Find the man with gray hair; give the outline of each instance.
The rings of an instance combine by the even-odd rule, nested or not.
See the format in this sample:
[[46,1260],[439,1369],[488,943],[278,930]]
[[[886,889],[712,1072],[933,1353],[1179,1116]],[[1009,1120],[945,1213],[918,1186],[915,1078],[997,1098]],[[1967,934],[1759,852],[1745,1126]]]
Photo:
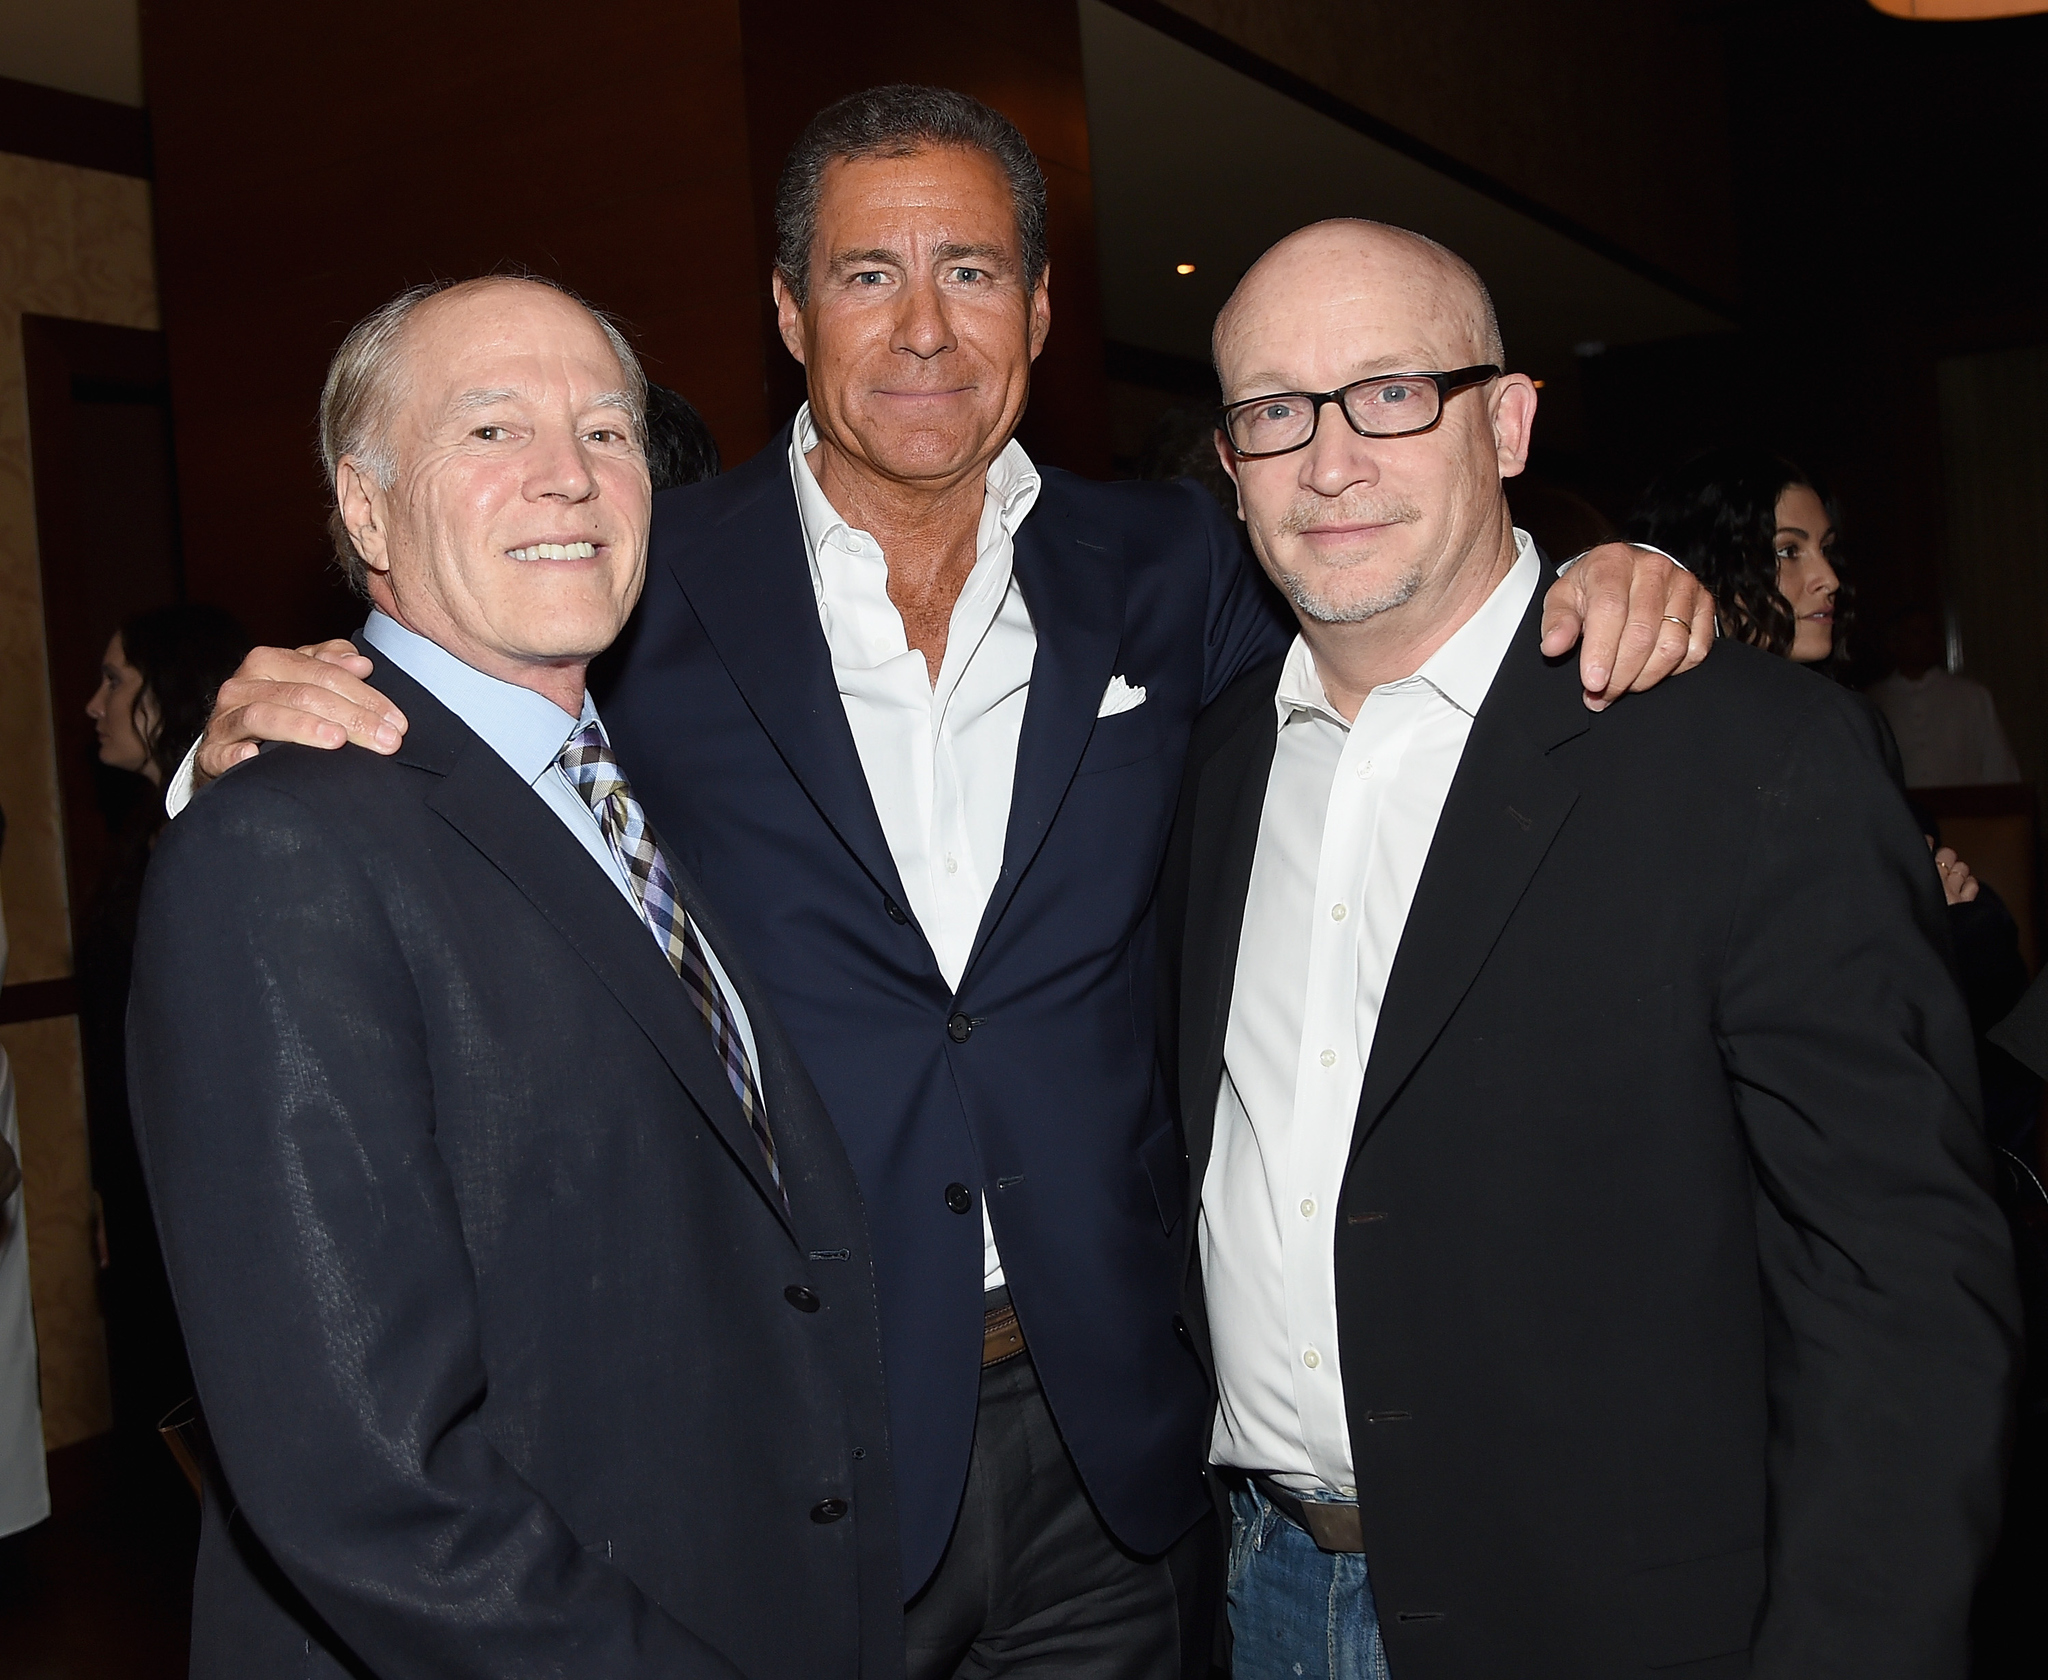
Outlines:
[[552,285],[501,278],[410,291],[356,327],[334,358],[320,415],[342,557],[374,608],[357,643],[411,724],[397,754],[278,748],[212,790],[159,844],[145,894],[130,1016],[132,1103],[201,1404],[214,1443],[194,1600],[194,1676],[761,1680],[898,1675],[904,1660],[878,1334],[860,1198],[845,1153],[763,994],[617,765],[584,675],[626,621],[643,585],[650,503],[641,369],[612,326]]

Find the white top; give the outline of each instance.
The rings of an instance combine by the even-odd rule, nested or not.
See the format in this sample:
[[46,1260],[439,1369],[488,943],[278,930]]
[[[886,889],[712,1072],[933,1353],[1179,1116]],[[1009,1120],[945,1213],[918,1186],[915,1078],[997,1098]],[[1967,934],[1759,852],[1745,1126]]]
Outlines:
[[1517,561],[1485,602],[1413,676],[1374,688],[1349,726],[1329,702],[1305,642],[1296,638],[1275,691],[1278,735],[1243,919],[1212,1152],[1202,1189],[1199,1235],[1220,1396],[1212,1440],[1213,1462],[1277,1475],[1286,1485],[1356,1497],[1339,1359],[1333,1264],[1334,1222],[1382,998],[1435,829],[1472,725],[1539,581],[1540,565],[1528,534],[1516,530]]
[[[0,1201],[0,1537],[42,1522],[50,1513],[44,1441],[39,1398],[39,1367],[32,1308],[24,1185]],[[4,1045],[0,1045],[0,1136],[20,1159],[21,1145],[16,1116],[15,1089]],[[4,977],[8,947],[4,916],[0,914],[0,977]]]
[[1983,685],[1935,667],[1914,679],[1895,673],[1873,684],[1867,695],[1883,709],[1897,739],[1908,787],[1953,786],[2019,782],[2023,776],[1998,719],[1993,698]]
[[[951,615],[946,652],[935,684],[922,653],[909,647],[900,613],[887,594],[887,558],[873,535],[849,525],[822,492],[805,456],[818,440],[807,403],[796,416],[790,448],[790,468],[821,620],[837,687],[876,811],[916,924],[922,930],[948,986],[958,990],[990,894],[1001,871],[1021,730],[1036,647],[1035,629],[1013,576],[1014,534],[1038,498],[1042,480],[1022,447],[1012,440],[989,467],[975,561]],[[984,1199],[985,1289],[1000,1287],[1004,1277]]]

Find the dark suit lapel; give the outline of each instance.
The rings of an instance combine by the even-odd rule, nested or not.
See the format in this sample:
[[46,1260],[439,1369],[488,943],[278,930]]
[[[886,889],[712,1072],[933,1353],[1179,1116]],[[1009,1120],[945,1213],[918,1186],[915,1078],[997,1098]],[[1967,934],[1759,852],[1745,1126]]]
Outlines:
[[1190,1162],[1190,1231],[1197,1213],[1209,1159],[1242,924],[1278,733],[1272,697],[1282,663],[1273,663],[1270,681],[1260,681],[1244,718],[1200,768],[1194,788],[1186,921],[1182,951],[1178,1074],[1184,1139]]
[[711,539],[688,547],[670,559],[672,571],[750,709],[827,823],[884,891],[907,910],[909,905],[883,832],[834,680],[787,463],[788,429],[741,472],[759,475],[751,493],[711,529]]
[[1476,719],[1446,800],[1391,970],[1365,1076],[1353,1146],[1354,1154],[1436,1039],[1479,972],[1577,798],[1577,790],[1546,760],[1549,750],[1591,726],[1576,678],[1576,652],[1559,661],[1545,661],[1537,647],[1543,591],[1539,588]]
[[784,1214],[706,1028],[647,928],[613,883],[544,804],[484,742],[473,736],[417,683],[386,681],[399,673],[384,665],[378,675],[379,686],[405,711],[411,724],[404,755],[411,758],[428,706],[442,714],[429,725],[437,735],[443,722],[459,735],[452,752],[425,766],[443,773],[425,802],[507,878],[584,960],[650,1040],[779,1218]]
[[1002,871],[986,906],[969,962],[970,971],[1045,839],[1093,731],[1121,641],[1126,577],[1122,557],[1098,544],[1080,541],[1054,511],[1040,508],[1024,520],[1015,539],[1014,574],[1032,621],[1036,647],[1018,750]]

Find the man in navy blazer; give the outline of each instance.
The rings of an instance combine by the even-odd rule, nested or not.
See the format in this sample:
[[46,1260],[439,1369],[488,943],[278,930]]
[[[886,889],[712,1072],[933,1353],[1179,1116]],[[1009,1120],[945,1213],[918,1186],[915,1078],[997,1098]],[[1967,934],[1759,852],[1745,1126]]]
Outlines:
[[[973,1672],[1165,1677],[1207,1671],[1207,1388],[1177,1311],[1185,1162],[1154,1064],[1153,897],[1191,723],[1202,706],[1287,643],[1288,628],[1221,511],[1193,485],[1097,484],[1032,463],[1013,438],[1050,320],[1043,177],[1017,129],[978,102],[942,90],[887,87],[821,112],[793,150],[778,194],[775,290],[784,342],[807,367],[810,401],[770,448],[726,477],[657,497],[647,589],[602,696],[617,748],[656,825],[729,925],[798,1046],[852,1158],[873,1230],[913,1677]],[[1564,651],[1586,617],[1588,704],[1654,681],[1710,645],[1712,600],[1660,557],[1616,547],[1587,560],[1555,590],[1545,646]],[[226,688],[199,767],[219,771],[256,735],[392,746],[404,721],[359,680],[368,666],[265,651]]]

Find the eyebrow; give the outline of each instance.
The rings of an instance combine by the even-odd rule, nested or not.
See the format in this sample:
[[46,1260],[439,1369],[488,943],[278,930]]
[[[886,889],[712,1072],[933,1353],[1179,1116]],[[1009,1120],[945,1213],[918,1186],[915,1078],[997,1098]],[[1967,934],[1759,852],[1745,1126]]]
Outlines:
[[[462,393],[451,401],[449,411],[452,415],[461,416],[504,403],[522,401],[522,393],[506,388],[493,389],[473,389]],[[615,408],[631,413],[632,403],[628,394],[617,389],[595,393],[580,406],[584,409]]]
[[[907,268],[910,264],[902,253],[891,249],[878,247],[836,253],[828,265],[834,273],[877,265]],[[945,263],[971,258],[994,264],[1004,264],[1010,261],[1010,253],[1002,245],[990,243],[959,243],[949,242],[936,248],[933,255],[938,262]]]
[[[1407,357],[1391,356],[1378,358],[1363,365],[1364,369],[1341,381],[1337,389],[1361,380],[1426,371],[1412,365]],[[1228,400],[1241,401],[1262,395],[1276,395],[1299,391],[1300,387],[1289,383],[1286,376],[1268,370],[1247,376],[1243,383],[1253,388],[1248,397]]]

